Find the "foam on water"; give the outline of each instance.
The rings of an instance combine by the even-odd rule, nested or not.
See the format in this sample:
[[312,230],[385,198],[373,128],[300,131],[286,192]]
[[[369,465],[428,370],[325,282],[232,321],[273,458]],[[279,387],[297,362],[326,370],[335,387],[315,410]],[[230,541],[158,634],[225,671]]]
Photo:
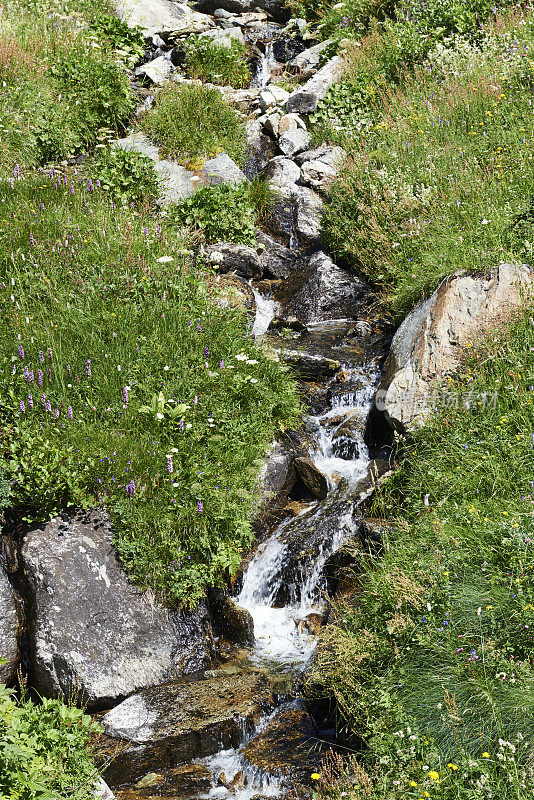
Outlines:
[[260,294],[257,290],[253,288],[254,297],[256,306],[256,314],[252,329],[252,333],[256,338],[264,334],[267,330],[271,322],[279,309],[279,304],[275,301]]

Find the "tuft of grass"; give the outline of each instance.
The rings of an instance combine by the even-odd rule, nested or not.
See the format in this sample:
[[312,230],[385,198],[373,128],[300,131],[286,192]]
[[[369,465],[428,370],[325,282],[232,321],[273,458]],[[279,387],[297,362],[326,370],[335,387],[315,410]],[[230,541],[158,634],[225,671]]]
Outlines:
[[206,82],[214,83],[224,86],[230,86],[236,89],[244,88],[250,85],[252,76],[247,60],[248,51],[246,45],[232,39],[230,46],[219,44],[208,37],[196,36],[190,36],[187,41],[185,47],[185,70],[190,77]]
[[164,154],[179,161],[187,167],[198,167],[204,161],[222,152],[226,153],[239,164],[244,157],[245,137],[243,122],[236,112],[228,105],[217,89],[194,85],[169,85],[158,96],[155,105],[142,120],[142,127],[158,143]]
[[340,603],[337,625],[328,629],[315,666],[315,679],[324,683],[336,697],[340,711],[351,729],[368,742],[361,759],[367,771],[348,795],[354,798],[426,797],[425,791],[442,800],[469,796],[526,798],[532,795],[531,744],[534,733],[534,635],[534,453],[532,442],[534,427],[534,317],[532,308],[525,308],[517,317],[465,352],[462,367],[448,386],[449,396],[459,401],[438,410],[412,442],[402,441],[403,464],[374,508],[387,518],[390,528],[379,557],[369,557],[368,571],[358,578],[358,591],[353,601]]

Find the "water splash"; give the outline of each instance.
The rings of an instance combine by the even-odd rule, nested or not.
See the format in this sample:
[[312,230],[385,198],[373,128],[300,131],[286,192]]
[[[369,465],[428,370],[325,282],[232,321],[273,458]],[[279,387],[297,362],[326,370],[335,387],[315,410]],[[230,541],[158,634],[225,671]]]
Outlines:
[[254,297],[256,306],[256,314],[252,329],[252,333],[256,338],[264,334],[267,330],[272,320],[279,310],[279,304],[274,300],[265,297],[253,288]]

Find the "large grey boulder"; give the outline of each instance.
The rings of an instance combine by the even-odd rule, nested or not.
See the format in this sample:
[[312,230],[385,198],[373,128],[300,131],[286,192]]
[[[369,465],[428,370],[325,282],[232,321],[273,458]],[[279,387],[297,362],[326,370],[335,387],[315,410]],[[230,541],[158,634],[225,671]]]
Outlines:
[[[175,631],[166,611],[156,603],[148,600],[130,585],[117,559],[112,544],[110,527],[105,517],[94,513],[73,518],[55,518],[42,528],[35,529],[26,536],[21,556],[32,612],[28,633],[32,676],[36,689],[45,696],[76,696],[79,701],[93,707],[109,706],[142,687],[161,681],[180,672],[174,665],[183,661]],[[205,665],[207,645],[204,636],[195,638],[197,670]]]
[[292,189],[295,182],[299,180],[301,171],[299,166],[290,159],[284,156],[276,156],[267,163],[265,174],[265,178],[270,181],[273,186],[282,188],[288,186]]
[[512,310],[521,306],[526,296],[533,292],[534,272],[529,266],[502,263],[486,274],[470,275],[455,274],[443,282],[430,298],[419,304],[406,318],[394,336],[376,399],[377,406],[394,426],[406,430],[413,430],[423,424],[439,400],[439,383],[456,370],[464,349],[508,317]]
[[225,153],[222,153],[217,156],[207,161],[200,173],[200,182],[204,185],[209,185],[225,183],[232,185],[237,185],[247,180],[246,176],[234,161]]
[[278,143],[278,145],[283,154],[291,158],[298,153],[306,150],[309,146],[311,138],[307,131],[299,127],[281,133]]
[[316,73],[323,52],[334,40],[328,39],[305,50],[296,56],[288,65],[293,71],[297,73],[302,80],[306,80]]
[[286,101],[286,109],[289,113],[310,114],[314,112],[317,108],[318,103],[325,97],[328,90],[332,85],[340,80],[345,68],[343,60],[338,56],[336,56],[328,62],[311,78],[307,82],[292,93]]
[[217,28],[201,33],[199,38],[207,38],[211,39],[213,43],[223,47],[231,48],[234,41],[244,45],[245,43],[245,39],[240,27],[233,27],[225,29]]
[[220,242],[208,246],[204,248],[204,253],[208,261],[221,273],[234,272],[239,275],[248,278],[257,278],[261,277],[263,271],[259,256],[255,249],[249,246],[230,243]]
[[357,319],[362,316],[369,303],[371,292],[370,287],[353,273],[339,267],[322,251],[318,251],[309,258],[307,269],[300,273],[288,287],[287,299],[283,305],[283,315],[295,317],[305,325],[337,319]]
[[9,683],[15,676],[20,656],[19,647],[20,623],[15,598],[8,578],[0,566],[0,683]]
[[141,27],[146,40],[151,40],[155,34],[165,37],[173,33],[199,33],[215,25],[209,16],[194,11],[185,3],[173,2],[173,0],[113,0],[116,9],[119,17],[125,20],[130,27]]
[[258,4],[252,0],[199,0],[197,3],[198,10],[206,14],[213,14],[215,10],[220,9],[236,14],[240,14],[252,10],[250,9]]

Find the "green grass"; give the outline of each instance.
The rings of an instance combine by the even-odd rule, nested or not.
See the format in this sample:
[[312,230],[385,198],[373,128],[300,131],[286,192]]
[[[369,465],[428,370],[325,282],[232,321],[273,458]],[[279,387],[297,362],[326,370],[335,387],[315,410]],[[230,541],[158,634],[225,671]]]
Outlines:
[[89,190],[88,178],[54,173],[43,178],[26,178],[0,184],[0,229],[9,246],[0,256],[1,290],[0,370],[4,389],[0,405],[5,453],[4,466],[19,513],[37,521],[64,508],[105,503],[113,513],[117,549],[133,579],[165,600],[193,603],[207,584],[214,584],[238,565],[242,548],[251,540],[249,521],[254,505],[259,462],[278,427],[294,418],[297,404],[291,379],[281,366],[266,359],[252,341],[242,314],[219,306],[211,278],[187,247],[187,236],[172,224],[144,213],[136,216],[112,205],[103,189]]
[[230,157],[239,163],[243,157],[245,145],[245,134],[242,119],[226,102],[218,90],[200,85],[168,85],[158,96],[155,105],[142,120],[142,127],[161,148],[163,153],[190,168],[200,168],[206,160],[222,152],[226,152]]
[[238,89],[249,87],[252,76],[247,61],[248,51],[246,45],[232,39],[230,47],[219,44],[213,41],[208,37],[192,36],[187,39],[186,45],[185,70],[189,76],[203,81],[231,87]]
[[[118,62],[114,42],[99,36],[99,48],[92,48],[98,32],[80,25],[80,16],[73,13],[80,7],[80,3],[71,3],[57,9],[49,4],[7,3],[1,11],[2,30],[0,36],[0,79],[4,86],[0,99],[0,174],[10,175],[16,162],[24,166],[33,166],[55,159],[63,159],[93,146],[103,131],[120,129],[134,108],[127,74]],[[103,3],[90,15],[94,25],[106,17],[107,5]],[[134,45],[126,43],[130,50],[122,55],[127,59]]]
[[[528,309],[465,356],[463,366],[447,390],[461,399],[457,409],[440,409],[412,443],[404,442],[401,467],[375,507],[391,524],[380,556],[362,555],[365,572],[352,602],[340,603],[340,625],[329,628],[313,676],[329,687],[349,728],[367,740],[368,750],[362,755],[373,790],[365,794],[365,777],[348,793],[355,798],[420,798],[425,790],[438,800],[478,797],[528,798],[534,785],[529,769],[534,728],[534,641],[531,629],[534,622],[534,452],[532,441],[534,426],[534,329],[532,311]],[[325,792],[338,796],[346,782],[325,779]],[[439,773],[439,781],[429,778],[428,769]],[[468,409],[461,400],[472,400]]]
[[49,800],[68,797],[74,800],[94,800],[94,790],[97,774],[90,755],[89,742],[92,734],[98,730],[98,726],[81,710],[64,704],[58,700],[43,699],[38,705],[29,700],[17,700],[13,691],[0,684],[0,793],[2,797],[17,798],[25,800]]
[[532,14],[515,12],[501,19],[487,30],[479,49],[464,41],[457,41],[456,47],[434,51],[430,59],[399,87],[383,85],[374,92],[374,118],[361,137],[352,138],[351,163],[333,189],[324,214],[325,239],[337,256],[380,287],[385,302],[397,313],[409,310],[416,301],[433,290],[440,280],[458,269],[472,272],[493,266],[501,259],[522,260],[531,257],[530,244],[514,230],[514,222],[528,211],[534,188],[532,145],[534,133],[531,104],[533,79],[534,29]]

